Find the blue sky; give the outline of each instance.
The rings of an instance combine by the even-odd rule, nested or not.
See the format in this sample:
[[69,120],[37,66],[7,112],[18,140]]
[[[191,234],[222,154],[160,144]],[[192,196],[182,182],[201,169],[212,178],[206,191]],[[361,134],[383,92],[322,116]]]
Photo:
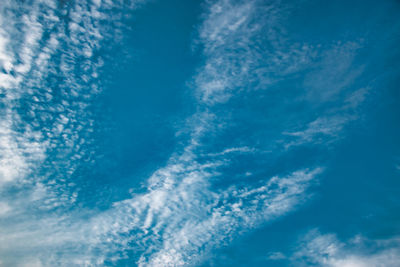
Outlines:
[[112,0],[65,1],[45,0],[16,1],[4,0],[0,8],[0,266],[345,266],[358,267],[397,266],[400,261],[400,191],[400,81],[399,54],[400,28],[398,1],[316,1],[212,0],[208,1]]

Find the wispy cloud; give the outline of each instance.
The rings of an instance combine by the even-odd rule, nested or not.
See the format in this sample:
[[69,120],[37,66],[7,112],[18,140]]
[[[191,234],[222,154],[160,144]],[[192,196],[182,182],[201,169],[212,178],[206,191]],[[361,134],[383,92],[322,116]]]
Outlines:
[[331,142],[338,138],[338,136],[346,123],[352,118],[348,116],[341,117],[337,116],[336,117],[332,116],[333,117],[320,117],[313,121],[308,124],[303,131],[289,132],[285,132],[282,134],[293,137],[296,140],[286,143],[285,146],[287,148],[297,145],[308,144],[319,144],[324,143]]
[[265,3],[261,1],[212,1],[205,14],[205,19],[199,30],[199,41],[204,48],[203,53],[207,59],[204,66],[200,68],[199,73],[194,79],[200,100],[210,105],[227,101],[232,96],[237,96],[239,92],[261,89],[266,89],[270,84],[279,80],[284,76],[297,71],[312,60],[314,51],[305,44],[289,44],[282,32],[281,18],[285,16],[287,7],[279,3]]
[[352,85],[352,83],[363,73],[363,66],[359,65],[356,69],[354,66],[355,57],[357,56],[358,50],[362,48],[362,41],[352,41],[346,42],[338,41],[338,43],[333,45],[333,47],[321,53],[320,59],[314,66],[314,71],[310,71],[306,76],[304,80],[304,86],[308,88],[307,93],[307,97],[315,101],[333,101],[337,99],[339,93],[343,90]]
[[[199,29],[199,37],[196,41],[204,48],[205,64],[201,67],[194,81],[199,101],[203,104],[211,106],[237,98],[244,98],[250,94],[271,99],[275,97],[274,91],[286,80],[292,79],[301,85],[301,89],[281,93],[291,99],[290,103],[286,101],[280,105],[278,111],[271,110],[271,114],[286,109],[303,107],[298,114],[290,114],[288,121],[283,120],[278,126],[283,128],[273,138],[286,149],[293,146],[312,144],[327,144],[339,140],[342,133],[348,123],[358,118],[357,113],[370,89],[367,85],[362,89],[352,87],[355,81],[363,74],[364,66],[360,65],[354,68],[356,58],[363,46],[363,40],[332,40],[327,44],[321,44],[306,39],[301,42],[292,39],[284,24],[292,9],[288,4],[277,2],[251,1],[221,1],[212,1],[204,16],[205,20]],[[276,102],[282,102],[279,97]]]
[[295,262],[297,266],[329,266],[331,267],[346,266],[373,267],[384,266],[392,267],[397,266],[400,260],[400,238],[395,238],[380,240],[372,240],[359,236],[345,242],[339,241],[335,234],[322,234],[317,230],[312,230],[305,236],[299,246],[297,251],[293,254],[291,260]]

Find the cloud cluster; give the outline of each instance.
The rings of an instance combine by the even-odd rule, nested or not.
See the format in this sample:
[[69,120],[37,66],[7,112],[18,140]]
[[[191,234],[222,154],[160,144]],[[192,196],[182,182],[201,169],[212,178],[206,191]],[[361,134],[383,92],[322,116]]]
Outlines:
[[39,204],[42,208],[46,206],[50,209],[74,201],[76,193],[69,189],[68,182],[79,164],[83,161],[87,164],[94,162],[96,155],[92,148],[95,128],[92,105],[95,97],[101,90],[99,76],[104,60],[98,53],[104,43],[110,45],[118,30],[121,14],[124,8],[135,8],[135,2],[111,1],[81,1],[63,2],[47,0],[29,1],[18,3],[6,0],[2,2],[0,9],[0,89],[1,101],[0,126],[0,190],[7,191],[11,187],[30,186],[34,200],[41,198],[49,198]]

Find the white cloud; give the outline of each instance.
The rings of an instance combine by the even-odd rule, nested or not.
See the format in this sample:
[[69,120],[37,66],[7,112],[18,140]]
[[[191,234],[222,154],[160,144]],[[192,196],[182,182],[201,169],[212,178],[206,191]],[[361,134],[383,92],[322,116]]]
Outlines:
[[[258,226],[290,211],[306,198],[305,191],[314,177],[320,171],[318,169],[310,172],[304,171],[295,172],[287,177],[273,177],[267,183],[256,188],[240,188],[232,187],[225,191],[216,194],[209,192],[212,197],[208,200],[206,205],[199,203],[188,203],[190,208],[179,207],[190,215],[190,211],[195,208],[197,216],[192,216],[184,219],[180,227],[175,227],[163,234],[163,243],[161,249],[146,259],[146,257],[142,257],[140,264],[145,265],[157,266],[158,263],[163,262],[169,266],[176,266],[189,264],[193,264],[199,260],[207,251],[213,247],[218,246],[233,238],[240,232],[246,232]],[[207,192],[208,188],[196,188],[202,192]],[[189,195],[193,195],[194,192],[187,191]],[[196,197],[195,202],[200,201]],[[203,205],[205,210],[201,211]]]
[[43,267],[42,262],[40,260],[36,259],[31,259],[26,262],[21,264],[20,266],[23,267]]
[[[354,82],[363,72],[363,66],[354,68],[355,59],[363,45],[362,40],[342,41],[333,39],[331,44],[322,46],[313,42],[313,40],[300,42],[291,40],[289,34],[285,28],[284,22],[290,15],[291,8],[284,3],[278,2],[267,3],[260,1],[234,1],[222,0],[212,2],[204,16],[204,22],[199,28],[199,37],[197,41],[204,47],[205,65],[199,68],[198,74],[194,79],[198,97],[200,103],[211,107],[220,103],[224,103],[235,97],[245,97],[250,91],[265,90],[278,86],[280,82],[300,74],[302,78],[295,81],[301,85],[302,89],[300,93],[290,96],[291,104],[285,102],[282,106],[299,105],[304,105],[304,112],[300,112],[297,116],[291,113],[292,120],[284,124],[286,128],[277,136],[275,142],[282,143],[284,148],[312,143],[320,145],[328,144],[339,139],[346,125],[350,122],[358,118],[357,113],[359,106],[365,99],[367,89],[353,90],[352,86]],[[324,108],[320,107],[325,102],[336,103]],[[259,94],[263,97],[271,98],[270,94]],[[305,77],[304,70],[308,73]]]
[[273,260],[281,260],[286,259],[286,256],[281,252],[272,252],[268,254],[268,259]]
[[0,202],[0,217],[6,215],[10,210],[11,212],[11,207],[5,202]]
[[292,132],[285,132],[282,134],[293,137],[295,140],[285,144],[285,148],[289,148],[292,146],[296,146],[304,144],[311,144],[309,143],[319,144],[324,143],[324,145],[338,138],[338,136],[341,132],[345,124],[353,118],[347,116],[343,117],[337,116],[333,116],[329,117],[320,117],[315,120],[311,122],[306,126],[304,130],[300,131]]
[[312,71],[307,74],[304,81],[304,85],[307,89],[308,98],[318,102],[333,101],[337,100],[337,95],[343,90],[352,85],[355,79],[361,75],[363,71],[363,66],[358,65],[356,68],[353,63],[354,61],[359,49],[362,47],[361,42],[342,42],[340,41],[336,44],[333,47],[323,52],[321,56],[320,61],[316,63],[317,65],[316,71]]
[[[101,66],[101,60],[96,60],[91,56],[100,46],[101,42],[105,37],[102,33],[103,29],[100,22],[105,19],[110,23],[115,23],[105,14],[104,9],[113,8],[116,12],[119,6],[123,10],[123,4],[118,2],[97,1],[93,5],[91,1],[78,1],[61,8],[62,13],[69,16],[68,21],[59,16],[59,1],[43,0],[17,4],[13,1],[4,0],[0,8],[0,78],[0,92],[3,96],[2,101],[3,105],[0,117],[0,148],[2,152],[0,156],[0,188],[6,184],[43,182],[50,176],[58,176],[50,173],[36,175],[34,171],[37,166],[53,165],[49,169],[61,171],[64,178],[66,173],[71,175],[83,154],[91,152],[79,148],[90,143],[93,130],[89,108],[94,94],[99,92],[96,78],[98,70]],[[61,79],[56,86],[48,84],[47,79],[56,73]],[[65,157],[64,160],[55,160],[47,156],[57,154],[59,158]],[[107,29],[106,35],[112,35],[112,31]],[[21,105],[27,114],[21,113]],[[61,96],[54,98],[61,90]]]
[[300,244],[297,251],[292,255],[292,261],[299,266],[315,266],[338,267],[393,267],[397,266],[400,261],[400,238],[394,238],[383,240],[371,240],[363,238],[359,236],[346,242],[342,242],[337,239],[336,235],[332,234],[322,234],[317,230],[311,230],[304,238]]
[[290,211],[299,204],[306,199],[305,191],[320,170],[295,172],[286,177],[274,177],[264,184],[254,188],[244,188],[231,187],[223,191],[212,192],[208,180],[216,166],[211,164],[200,165],[194,162],[179,162],[158,170],[151,178],[147,193],[137,195],[131,199],[116,203],[114,208],[93,218],[88,225],[83,227],[87,232],[86,236],[88,244],[103,255],[114,254],[119,250],[124,250],[128,244],[134,249],[143,250],[139,265],[148,266],[156,266],[161,263],[167,266],[191,265],[200,260],[208,250],[220,245],[233,238],[241,232],[250,230]]
[[241,154],[246,153],[253,153],[257,151],[256,149],[245,146],[241,147],[237,147],[227,148],[220,152],[214,153],[210,153],[206,155],[209,156],[222,156],[233,153],[237,153]]

